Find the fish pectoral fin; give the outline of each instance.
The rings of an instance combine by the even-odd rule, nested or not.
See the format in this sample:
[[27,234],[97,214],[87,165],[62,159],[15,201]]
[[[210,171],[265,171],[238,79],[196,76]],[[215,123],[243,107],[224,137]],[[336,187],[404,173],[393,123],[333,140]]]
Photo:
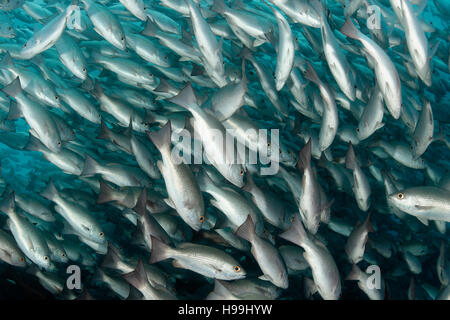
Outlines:
[[171,199],[169,198],[165,198],[164,201],[167,205],[173,209],[175,209],[175,205]]
[[416,208],[420,210],[430,210],[436,207],[432,206],[429,206],[415,205],[415,209]]
[[1,248],[0,247],[0,251],[4,257],[5,256],[6,256],[10,258],[11,257],[11,253],[6,250],[5,250]]
[[215,270],[219,273],[222,273],[223,270],[212,264],[209,264],[210,267]]
[[261,275],[260,277],[257,277],[261,280],[267,281],[271,281],[270,277],[264,274],[265,275]]
[[422,217],[417,217],[418,220],[422,223],[427,226],[429,225],[429,221],[426,219]]

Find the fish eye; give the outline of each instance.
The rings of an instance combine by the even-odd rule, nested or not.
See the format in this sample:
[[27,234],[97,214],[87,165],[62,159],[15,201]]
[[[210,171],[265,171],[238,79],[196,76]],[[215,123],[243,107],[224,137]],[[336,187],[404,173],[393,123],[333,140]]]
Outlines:
[[59,97],[57,96],[54,97],[56,98],[54,99],[59,100]]
[[8,30],[12,30],[12,27],[8,27]]
[[125,40],[123,36],[121,37],[121,41],[124,41]]
[[280,149],[279,148],[279,153],[282,154],[282,150]]
[[166,61],[168,58],[167,54],[164,58]]
[[234,268],[233,268],[235,272],[240,272],[241,268],[238,266],[234,266]]
[[200,216],[199,219],[199,220],[202,224],[205,220],[205,217],[204,216]]
[[424,163],[424,159],[422,157],[422,163]]
[[66,257],[66,254],[64,253],[62,253],[62,257]]
[[44,256],[44,260],[48,261],[49,259],[49,257],[48,256]]
[[357,89],[357,85],[355,83],[354,88],[355,89]]
[[24,48],[28,45],[26,44],[27,43],[23,44],[23,48]]
[[413,145],[410,145],[410,149],[412,152],[413,149]]
[[243,168],[242,170],[241,168],[240,175],[243,176],[245,172]]
[[357,126],[356,131],[356,132],[360,132],[360,130]]
[[270,142],[268,142],[267,145],[269,148],[271,146]]
[[104,232],[100,232],[99,235],[100,237],[104,237]]
[[59,141],[57,142],[58,146],[61,146],[61,141]]
[[397,198],[401,200],[405,198],[405,195],[404,194],[400,192],[400,193],[397,194]]
[[25,262],[25,258],[23,257],[21,257],[20,260],[21,262]]
[[88,70],[85,68],[83,68],[82,71],[85,72]]

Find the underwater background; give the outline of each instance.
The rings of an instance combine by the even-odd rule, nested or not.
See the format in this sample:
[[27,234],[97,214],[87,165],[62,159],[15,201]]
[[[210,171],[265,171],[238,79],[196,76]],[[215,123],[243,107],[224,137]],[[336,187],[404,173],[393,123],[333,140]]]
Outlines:
[[[324,282],[339,281],[339,299],[449,299],[450,150],[449,137],[450,117],[449,2],[445,0],[359,1],[249,1],[220,1],[79,1],[9,1],[0,1],[0,87],[9,87],[19,78],[14,89],[0,92],[1,229],[0,244],[0,299],[232,299],[323,299],[328,289],[315,287],[321,277],[312,270],[333,260],[338,272]],[[206,140],[208,127],[198,125],[202,119],[212,126],[222,123],[224,128],[280,129],[275,149],[281,169],[274,175],[260,175],[262,164],[244,164],[239,183],[224,174],[216,165],[190,164],[171,175],[162,173],[158,161],[168,162],[155,136],[168,122],[174,132],[183,127],[198,134],[204,148],[214,142]],[[339,31],[348,18],[391,59],[401,82],[402,110],[396,120],[384,102],[383,124],[363,140],[355,134],[364,110],[373,98],[379,75],[374,71],[377,61],[361,48],[365,45]],[[432,83],[428,86],[416,72],[404,30],[407,23],[399,20],[390,3],[405,3],[414,11],[426,40]],[[388,195],[424,185],[439,189],[438,209],[441,219],[419,219],[388,201]],[[333,33],[354,86],[353,101],[343,91],[324,50],[325,22]],[[305,247],[282,236],[293,224],[294,216],[303,222],[314,251],[327,250],[318,263],[304,255]],[[157,261],[151,248],[153,238],[184,252],[183,242],[213,247],[228,256],[201,249],[177,259],[167,254]],[[383,287],[371,296],[361,279],[345,280],[356,264],[362,272],[375,264],[381,271]],[[416,159],[409,147],[423,132],[417,129],[429,102],[432,112],[431,141]],[[295,55],[280,89],[275,88],[285,60],[277,60],[285,45],[283,20],[291,30]],[[318,198],[320,211],[316,228],[309,228],[301,212],[310,191]],[[331,144],[320,150],[322,131],[328,130],[325,115],[334,106],[339,123]],[[370,186],[368,208],[359,207],[354,176],[358,170]],[[381,36],[366,27],[368,5],[381,7]],[[239,235],[238,229],[251,215],[264,231],[256,232],[246,225],[245,231],[271,248]],[[43,245],[54,267],[43,267],[29,256],[38,250],[34,241]],[[82,288],[68,289],[68,265],[80,267]],[[247,274],[241,278],[224,275],[229,255]],[[106,30],[117,35],[100,34],[98,25],[116,26],[121,25],[125,45],[121,50],[116,28]],[[193,200],[203,213],[193,213],[177,203],[175,195]],[[356,261],[349,257],[351,234],[365,255]],[[272,273],[285,275],[289,285],[284,288],[268,276],[263,280],[258,277]],[[37,46],[54,36],[54,42],[25,56],[23,44]],[[89,239],[76,228],[101,230],[102,240]],[[197,231],[188,221],[194,214],[200,214],[201,226]],[[194,50],[175,52],[173,38]],[[75,4],[81,17],[80,25],[67,9]],[[85,109],[84,101],[69,95],[76,90],[96,112]],[[356,167],[349,164],[349,141],[356,156]],[[53,22],[54,26],[29,43],[42,27]],[[24,254],[23,264],[11,262],[15,254]],[[220,56],[224,69],[208,64]],[[205,43],[212,48],[201,49],[198,40],[203,33]],[[145,264],[146,280],[140,273],[138,260]],[[216,276],[207,277],[209,258]],[[52,257],[61,251],[66,253],[61,261]],[[294,12],[306,12],[304,23]],[[30,240],[18,239],[28,234],[36,235]],[[17,222],[11,215],[11,209],[19,214]],[[152,287],[152,294],[145,293],[143,287]],[[77,208],[71,212],[64,200]],[[279,258],[281,266],[268,263]],[[33,247],[30,254],[20,245]],[[352,13],[345,11],[352,5],[357,7]],[[48,185],[55,184],[57,197]],[[307,150],[308,141],[312,141],[312,152]],[[362,226],[360,235],[351,232]],[[62,35],[71,39],[61,44]],[[196,102],[196,108],[182,105]],[[86,76],[74,74],[85,69]],[[195,184],[179,186],[180,181]],[[311,190],[305,182],[313,180]],[[191,87],[196,101],[188,92]]]

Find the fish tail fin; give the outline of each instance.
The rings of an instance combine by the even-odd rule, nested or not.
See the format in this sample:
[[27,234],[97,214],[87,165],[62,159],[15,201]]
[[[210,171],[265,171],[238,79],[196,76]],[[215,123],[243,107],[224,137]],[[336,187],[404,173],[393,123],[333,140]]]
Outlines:
[[359,40],[360,34],[360,32],[355,26],[351,20],[349,16],[346,21],[342,27],[341,26],[340,32],[347,36],[348,37],[354,39]]
[[30,58],[30,62],[34,64],[39,67],[40,66],[44,63],[44,59],[43,59],[42,55],[39,54],[39,55],[34,56],[31,60]]
[[255,235],[255,226],[253,220],[249,214],[248,216],[244,223],[240,226],[238,228],[235,233],[237,236],[242,238],[250,242]]
[[335,200],[334,198],[331,200],[323,206],[322,211],[321,217],[321,221],[327,224],[330,222],[331,212],[329,209],[330,209]]
[[160,82],[158,86],[154,89],[155,92],[168,93],[170,92],[172,87],[169,82],[165,79],[164,78],[160,78]]
[[211,10],[216,12],[220,14],[223,14],[227,9],[228,8],[224,0],[214,0],[212,7],[211,5]]
[[93,89],[90,90],[90,93],[96,98],[98,98],[104,95],[104,93],[103,89],[100,85],[100,84],[97,80],[94,82]]
[[195,65],[194,63],[193,68],[190,75],[193,76],[200,76],[205,74],[206,70],[202,67],[196,64]]
[[361,271],[356,264],[353,264],[352,267],[351,271],[349,272],[345,278],[345,280],[359,280],[360,273]]
[[302,246],[303,242],[308,238],[306,231],[303,226],[298,215],[296,214],[289,229],[279,235],[282,238],[295,244],[299,246]]
[[369,212],[367,216],[366,221],[364,222],[367,228],[368,232],[374,232],[373,226],[372,225],[370,221],[371,216],[371,212]]
[[309,62],[306,62],[307,66],[306,72],[304,73],[304,77],[308,80],[316,84],[316,85],[320,85],[320,80],[315,70]]
[[21,83],[19,77],[16,77],[12,82],[2,88],[2,91],[7,95],[15,98],[15,97],[19,95],[22,91]]
[[171,133],[172,135],[171,126],[171,121],[169,120],[159,131],[149,132],[147,133],[149,138],[156,147],[157,149],[161,151],[165,148],[170,148],[171,142]]
[[145,187],[144,187],[141,192],[139,196],[136,204],[134,208],[133,209],[135,212],[139,214],[139,216],[143,216],[146,212],[147,198],[147,192]]
[[175,104],[188,109],[189,111],[193,108],[199,108],[197,98],[190,82],[188,82],[184,88],[175,96],[166,100],[168,101]]
[[147,274],[146,274],[143,262],[140,258],[139,260],[135,269],[135,270],[129,273],[122,275],[122,276],[127,282],[133,286],[138,289],[143,287],[148,281]]
[[327,164],[327,160],[325,155],[323,154],[325,153],[322,153],[319,160],[318,160],[317,164],[319,167],[326,168]]
[[112,244],[108,244],[108,249],[107,253],[103,259],[101,266],[103,268],[115,269],[118,263],[121,261],[119,256],[117,253],[118,249],[113,246]]
[[87,77],[86,80],[83,81],[80,86],[81,88],[90,92],[94,89],[94,81],[89,77]]
[[151,37],[155,37],[157,35],[158,29],[156,25],[149,19],[148,19],[145,26],[144,30],[140,33],[143,35]]
[[101,121],[101,124],[100,131],[96,139],[109,139],[111,135],[111,130],[109,129],[104,121]]
[[99,192],[99,194],[96,203],[99,204],[105,203],[109,202],[114,201],[113,194],[114,189],[110,186],[104,181],[103,180],[99,180],[100,187]]
[[349,142],[349,147],[346,156],[345,160],[345,164],[347,169],[354,170],[356,165],[356,158],[353,147],[351,142]]
[[55,186],[52,179],[50,179],[48,183],[46,188],[41,192],[41,196],[51,201],[55,201],[54,200],[58,195],[58,191]]
[[150,262],[151,264],[159,262],[167,259],[171,257],[172,248],[168,245],[166,244],[162,241],[152,236],[151,237],[151,242],[152,246],[151,253]]
[[98,162],[90,156],[87,154],[86,153],[85,161],[82,173],[81,172],[81,176],[92,176],[96,174],[99,167],[100,166]]
[[301,150],[299,154],[299,158],[298,165],[299,169],[305,169],[310,167],[311,165],[311,158],[312,146],[312,142],[311,138],[310,138],[307,143]]

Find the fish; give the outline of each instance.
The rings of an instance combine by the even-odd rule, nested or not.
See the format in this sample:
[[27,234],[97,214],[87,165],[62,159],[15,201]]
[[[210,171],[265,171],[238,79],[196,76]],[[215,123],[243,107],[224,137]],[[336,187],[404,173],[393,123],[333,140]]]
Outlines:
[[[0,1],[0,257],[14,291],[6,292],[19,300],[31,294],[61,300],[374,300],[397,299],[424,300],[448,299],[448,233],[450,188],[449,161],[449,93],[450,82],[448,22],[449,6],[443,0],[338,0],[160,0],[81,1],[13,0]],[[70,290],[68,266],[81,269],[81,289]]]
[[401,83],[395,66],[390,58],[378,44],[366,36],[357,29],[352,22],[351,18],[347,18],[346,22],[341,28],[340,32],[353,39],[360,41],[364,47],[368,55],[376,62],[375,67],[376,80],[383,95],[387,108],[394,119],[398,119],[402,109],[402,94]]
[[326,247],[321,241],[314,241],[304,228],[298,216],[296,214],[290,228],[279,236],[301,247],[305,250],[303,255],[312,270],[314,282],[320,295],[326,300],[334,300],[338,299],[341,293],[341,282],[336,263]]
[[414,187],[399,191],[399,192],[390,194],[389,199],[393,205],[404,212],[422,219],[428,220],[449,221],[449,203],[450,195],[448,190],[430,186],[423,186],[421,187]]
[[18,213],[15,208],[14,193],[12,193],[6,198],[2,200],[0,210],[8,216],[8,225],[18,246],[23,254],[33,262],[40,267],[47,270],[54,270],[55,266],[53,262],[50,259],[50,252],[46,242],[36,227]]
[[67,23],[70,16],[78,7],[78,1],[74,0],[71,5],[68,6],[66,10],[52,19],[48,22],[38,31],[33,34],[33,36],[24,43],[20,52],[20,56],[24,59],[30,59],[42,52],[53,46],[59,39],[64,31]]
[[181,244],[176,248],[172,248],[156,238],[152,237],[152,252],[149,263],[153,263],[170,258],[174,259],[174,266],[180,268],[187,269],[201,274],[208,277],[221,280],[236,280],[245,278],[246,272],[233,257],[222,251],[216,248],[207,246],[190,243],[185,243]]
[[156,133],[151,133],[149,137],[161,153],[163,157],[163,162],[158,162],[158,167],[164,178],[170,201],[173,205],[184,221],[196,231],[200,230],[201,226],[205,219],[205,212],[203,198],[198,184],[188,166],[175,159],[171,148],[171,123],[170,119],[161,130]]

